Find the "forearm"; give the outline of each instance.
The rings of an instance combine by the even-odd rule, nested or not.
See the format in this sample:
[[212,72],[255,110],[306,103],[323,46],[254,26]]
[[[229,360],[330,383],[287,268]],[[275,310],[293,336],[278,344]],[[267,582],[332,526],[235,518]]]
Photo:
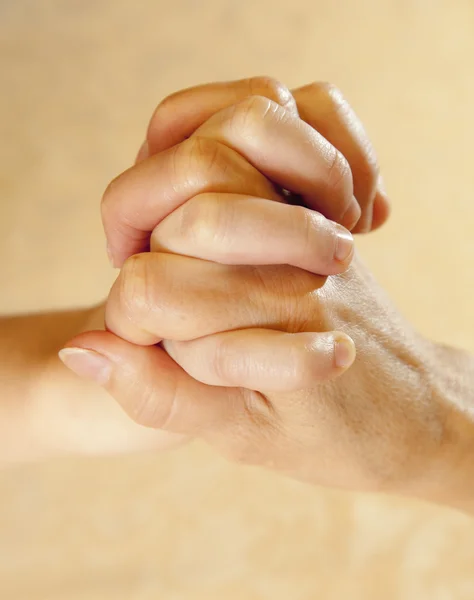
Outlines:
[[65,454],[95,456],[170,448],[182,442],[184,437],[143,427],[132,421],[106,391],[95,384],[79,378],[63,366],[57,354],[66,341],[83,331],[103,329],[104,306],[99,306],[88,309],[0,319],[0,467]]
[[[92,326],[100,327],[100,308],[31,315],[0,319],[0,463],[7,463],[38,458],[54,453],[58,443],[57,432],[67,410],[67,402],[86,385],[64,369],[57,357],[57,352],[70,337]],[[52,413],[55,405],[60,410]],[[60,406],[58,400],[59,394],[62,400]]]

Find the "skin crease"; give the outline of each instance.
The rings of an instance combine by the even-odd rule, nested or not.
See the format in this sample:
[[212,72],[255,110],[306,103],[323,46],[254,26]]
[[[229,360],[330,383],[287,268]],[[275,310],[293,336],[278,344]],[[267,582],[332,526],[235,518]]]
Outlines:
[[[150,234],[148,223],[132,222],[128,206],[146,206],[154,212],[151,190],[160,189],[168,143],[179,143],[172,152],[184,162],[195,161],[200,148],[188,136],[190,126],[164,136],[163,147],[153,141],[160,129],[160,106],[150,124],[147,143],[140,153],[139,164],[117,179],[104,196],[103,213],[106,232],[120,232],[109,237],[113,259],[124,266],[109,296],[106,311],[107,332],[90,332],[72,340],[67,346],[92,350],[91,356],[106,358],[107,369],[101,371],[102,383],[134,420],[143,425],[181,434],[201,436],[231,460],[270,467],[303,481],[345,488],[407,494],[471,508],[472,490],[464,488],[466,457],[472,454],[474,423],[464,404],[453,400],[454,389],[470,401],[470,390],[452,375],[450,383],[439,372],[439,347],[422,338],[402,319],[356,255],[349,270],[326,278],[292,264],[293,258],[272,260],[279,248],[269,242],[268,265],[239,264],[229,247],[233,227],[223,227],[233,203],[223,203],[222,215],[209,226],[203,240],[193,235],[176,239],[183,222],[183,196],[174,198],[166,191],[166,206],[151,237],[151,252],[126,259]],[[268,173],[278,171],[278,185],[303,194],[306,206],[313,201],[310,184],[302,172],[287,185],[277,161],[272,163],[272,149],[281,146],[264,138],[275,133],[282,122],[290,126],[279,131],[281,137],[308,131],[274,102],[239,102],[230,110],[217,83],[217,114],[203,107],[212,95],[213,86],[182,92],[163,103],[161,110],[185,114],[195,97],[196,115],[192,127],[236,152]],[[360,204],[364,229],[388,216],[376,171],[372,176],[371,200]],[[241,195],[240,213],[246,214],[245,196],[254,196],[258,179],[255,175],[249,189],[212,189],[212,183],[192,192],[188,201],[209,203],[209,192]],[[302,98],[328,96],[325,108],[341,96],[330,85],[300,91]],[[336,354],[338,340],[345,342],[346,364],[338,368]],[[254,124],[278,114],[271,127],[253,128]],[[244,248],[256,233],[250,228],[239,242]],[[199,231],[205,209],[194,212],[197,224],[191,231]],[[235,133],[250,123],[249,136],[236,140]],[[352,338],[358,353],[354,365],[349,345]],[[298,143],[288,146],[288,153],[298,157]],[[347,134],[332,134],[334,139],[347,140]],[[349,112],[335,110],[343,122]],[[471,356],[460,354],[472,370]],[[241,141],[252,139],[251,152]],[[449,487],[453,494],[449,501],[443,491]],[[312,146],[324,154],[325,146]],[[365,165],[374,165],[371,154]],[[354,124],[350,134],[361,130]],[[231,165],[236,156],[227,154]],[[330,168],[323,177],[332,177]],[[239,82],[233,93],[243,88]]]

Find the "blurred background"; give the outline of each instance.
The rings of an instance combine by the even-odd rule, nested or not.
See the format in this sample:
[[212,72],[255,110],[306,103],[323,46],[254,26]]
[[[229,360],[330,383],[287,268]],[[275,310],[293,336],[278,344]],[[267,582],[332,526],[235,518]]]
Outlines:
[[[357,241],[363,256],[406,316],[427,336],[474,350],[474,275],[474,177],[472,143],[474,136],[474,3],[470,0],[294,0],[288,3],[266,0],[140,0],[0,0],[0,313],[89,305],[104,297],[114,276],[106,260],[98,207],[106,183],[132,162],[154,106],[167,94],[196,83],[270,74],[291,86],[327,79],[340,87],[361,116],[376,146],[394,209],[390,223],[380,231]],[[0,473],[0,599],[5,600],[314,600],[442,600],[474,598],[474,521],[453,511],[399,499],[347,494],[313,488],[261,471],[229,465],[198,443],[166,454],[107,459],[57,460]]]

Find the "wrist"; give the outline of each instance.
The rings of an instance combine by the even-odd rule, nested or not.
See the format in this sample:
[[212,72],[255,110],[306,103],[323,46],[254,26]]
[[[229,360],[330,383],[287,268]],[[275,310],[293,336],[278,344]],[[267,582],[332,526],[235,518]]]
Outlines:
[[430,402],[435,407],[439,414],[438,420],[443,424],[438,437],[437,452],[432,463],[428,468],[427,477],[420,495],[423,499],[455,508],[474,514],[474,396],[472,384],[474,369],[474,357],[466,351],[427,341],[427,355],[429,356],[427,374],[428,381],[426,402]]
[[[13,317],[0,320],[0,337],[2,342],[0,349],[0,378],[2,382],[2,396],[0,404],[0,465],[4,465],[36,459],[53,454],[57,445],[56,438],[59,429],[57,425],[67,408],[69,392],[58,395],[58,382],[70,376],[59,360],[57,353],[65,342],[78,333],[93,328],[101,328],[103,320],[103,306],[96,306],[85,309]],[[54,404],[57,397],[59,404]],[[70,390],[71,386],[64,388]]]

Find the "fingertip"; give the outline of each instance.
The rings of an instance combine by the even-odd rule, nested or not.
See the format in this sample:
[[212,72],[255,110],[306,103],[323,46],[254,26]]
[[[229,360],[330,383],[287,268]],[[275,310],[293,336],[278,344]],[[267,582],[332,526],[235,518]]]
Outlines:
[[379,228],[389,219],[391,212],[391,205],[389,200],[387,196],[378,189],[375,199],[374,198],[373,213],[371,232]]
[[352,234],[346,229],[339,224],[335,224],[336,234],[337,239],[334,257],[337,265],[345,270],[354,252],[354,240]]
[[58,354],[59,358],[66,367],[81,378],[93,381],[99,385],[105,386],[109,381],[112,369],[112,365],[108,358],[94,350],[71,346],[66,348],[61,349]]
[[346,370],[354,363],[356,355],[356,349],[352,338],[343,333],[339,333],[334,335],[334,364],[337,369],[342,370]]
[[355,197],[353,197],[346,211],[341,219],[341,225],[342,225],[351,232],[354,229],[358,222],[361,217],[362,212],[360,206]]
[[352,230],[352,234],[362,234],[370,232],[372,228],[373,215],[373,211],[372,207],[364,209],[364,213],[359,220],[356,225]]

